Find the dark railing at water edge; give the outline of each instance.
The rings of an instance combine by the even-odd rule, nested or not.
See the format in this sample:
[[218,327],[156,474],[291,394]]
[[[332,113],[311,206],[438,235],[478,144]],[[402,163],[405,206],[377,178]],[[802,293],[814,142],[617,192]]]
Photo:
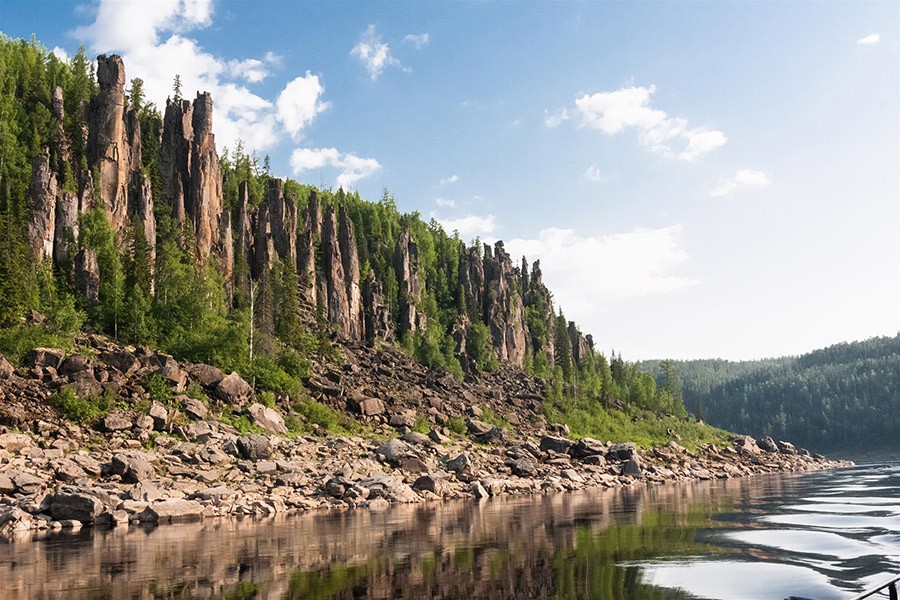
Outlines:
[[895,575],[893,578],[854,597],[850,600],[862,600],[866,598],[877,597],[875,596],[881,597],[885,595],[891,600],[898,600],[898,582],[900,582],[900,575]]
[[[867,590],[851,598],[850,600],[862,600],[870,598],[881,598],[885,597],[889,600],[898,600],[898,582],[900,582],[900,575],[894,575],[891,579]],[[796,596],[792,596],[784,600],[812,600],[810,599]]]

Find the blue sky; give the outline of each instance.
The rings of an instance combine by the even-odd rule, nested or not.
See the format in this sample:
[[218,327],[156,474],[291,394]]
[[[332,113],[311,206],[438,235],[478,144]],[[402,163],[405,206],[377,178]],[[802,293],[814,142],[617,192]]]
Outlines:
[[190,0],[80,3],[0,0],[0,31],[14,38],[35,35],[47,47],[71,56],[83,42],[90,53],[123,53],[128,77],[143,77],[150,99],[162,105],[178,72],[188,98],[198,89],[211,91],[216,103],[215,128],[220,149],[239,139],[271,158],[274,172],[322,186],[348,185],[373,200],[387,187],[402,210],[435,217],[467,238],[503,239],[512,255],[541,259],[546,279],[563,310],[607,350],[614,347],[628,358],[751,358],[797,353],[841,341],[900,331],[900,5],[895,2],[668,2],[664,3],[540,2],[270,2]]

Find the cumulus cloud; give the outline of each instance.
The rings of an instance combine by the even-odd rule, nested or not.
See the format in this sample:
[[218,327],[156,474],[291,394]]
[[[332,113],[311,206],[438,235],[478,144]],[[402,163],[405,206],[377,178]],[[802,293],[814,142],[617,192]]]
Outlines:
[[67,62],[69,59],[69,55],[67,51],[59,46],[55,46],[50,52],[55,55],[60,61]]
[[179,74],[186,97],[191,98],[194,90],[211,92],[215,105],[214,130],[219,148],[233,148],[240,138],[248,150],[263,150],[277,143],[285,131],[295,135],[329,104],[321,102],[322,89],[318,78],[309,74],[290,82],[280,95],[277,103],[254,92],[248,86],[262,81],[271,75],[271,68],[281,65],[281,57],[269,51],[260,58],[247,57],[227,58],[215,55],[203,49],[188,33],[210,26],[214,20],[212,0],[157,0],[150,2],[131,0],[100,0],[93,22],[75,29],[74,35],[97,53],[119,52],[125,62],[128,78],[143,78],[146,97],[163,109],[167,97],[171,96],[174,75]]
[[418,49],[422,49],[430,43],[430,34],[426,33],[420,34],[409,34],[404,37],[404,41],[412,43]]
[[880,35],[876,33],[873,33],[858,39],[856,42],[859,45],[863,45],[865,46],[878,44],[880,41]]
[[764,187],[770,184],[770,178],[763,172],[751,169],[740,169],[733,177],[723,178],[719,180],[717,186],[710,194],[711,197],[730,197],[738,190],[744,188],[757,188]]
[[576,108],[581,117],[581,126],[599,130],[608,135],[615,135],[627,129],[635,129],[641,144],[655,151],[690,161],[726,143],[727,138],[722,132],[702,127],[689,128],[685,118],[669,116],[665,111],[651,106],[650,101],[657,88],[652,85],[648,87],[630,87],[608,92],[584,94],[575,100]]
[[290,134],[297,139],[304,126],[313,121],[315,116],[329,107],[331,103],[321,101],[324,90],[318,76],[312,75],[308,70],[304,76],[298,77],[288,83],[279,95],[276,102],[278,118]]
[[557,304],[565,309],[567,316],[586,322],[596,310],[606,308],[615,301],[652,295],[669,294],[697,284],[696,280],[675,273],[674,270],[689,258],[681,243],[682,228],[679,224],[668,227],[655,229],[639,229],[626,233],[592,236],[585,236],[571,229],[550,228],[542,230],[536,239],[512,239],[505,244],[507,251],[514,257],[525,256],[530,260],[540,259],[545,280],[554,293]]
[[375,158],[363,158],[351,153],[343,153],[334,148],[319,148],[315,149],[303,148],[296,148],[290,158],[290,164],[295,176],[307,171],[331,167],[341,170],[335,181],[338,186],[348,190],[359,180],[370,176],[381,170],[382,166]]
[[566,109],[553,113],[551,113],[545,109],[544,114],[544,125],[549,128],[554,128],[560,125],[564,121],[569,120],[569,115]]
[[443,178],[439,181],[439,186],[443,186],[458,182],[460,178],[454,174],[449,177]]
[[408,71],[392,54],[389,45],[383,42],[374,25],[369,25],[367,29],[363,34],[360,41],[353,48],[350,54],[361,62],[373,81],[379,77],[386,67],[393,66]]
[[453,208],[456,206],[456,200],[439,197],[436,197],[434,200],[436,205],[440,207]]
[[495,215],[491,214],[485,215],[468,215],[458,218],[451,218],[437,219],[444,229],[449,232],[457,232],[462,239],[468,239],[485,236],[493,233],[496,228],[495,219]]

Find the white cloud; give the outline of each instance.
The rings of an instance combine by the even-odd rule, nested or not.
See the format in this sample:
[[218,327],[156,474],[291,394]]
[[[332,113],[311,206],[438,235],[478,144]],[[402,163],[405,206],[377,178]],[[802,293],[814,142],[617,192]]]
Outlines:
[[584,236],[571,229],[548,228],[541,231],[537,239],[512,239],[505,244],[507,251],[514,257],[525,256],[531,261],[539,258],[546,283],[553,292],[558,305],[564,308],[568,317],[583,322],[589,322],[593,313],[617,301],[652,295],[669,294],[697,284],[696,280],[674,273],[674,269],[689,258],[680,241],[682,228],[679,224],[668,227],[656,229],[639,229],[626,233],[608,235]]
[[312,122],[315,116],[329,107],[331,103],[320,101],[324,91],[318,76],[312,75],[308,70],[304,76],[298,77],[288,83],[279,95],[276,102],[278,119],[295,139],[299,138],[302,128]]
[[296,148],[290,158],[290,164],[294,174],[298,175],[306,171],[330,167],[341,169],[335,183],[346,190],[350,189],[358,180],[371,176],[383,167],[375,158],[363,158],[351,153],[343,153],[334,148],[320,148],[316,149]]
[[436,205],[440,207],[454,208],[456,204],[456,201],[452,199],[449,199],[438,197],[434,199]]
[[458,232],[461,239],[469,239],[484,236],[492,233],[496,230],[495,217],[492,213],[487,215],[469,215],[454,219],[437,219],[444,229],[449,232]]
[[[701,127],[691,129],[687,127],[687,120],[680,117],[671,117],[664,111],[650,106],[650,98],[657,88],[652,85],[648,87],[630,87],[608,92],[600,92],[589,95],[584,94],[575,100],[576,107],[581,116],[581,126],[600,130],[607,135],[615,135],[627,129],[635,129],[641,144],[653,150],[689,161],[726,143],[727,138],[722,132]],[[545,119],[547,126],[554,126]]]
[[445,186],[449,184],[455,183],[459,181],[459,177],[454,174],[449,177],[441,179],[439,182],[439,186]]
[[855,42],[859,45],[874,45],[880,43],[880,34],[875,33],[862,37]]
[[279,65],[282,58],[268,51],[262,59],[242,57],[229,59],[207,52],[187,33],[212,25],[213,8],[211,0],[157,0],[153,2],[100,0],[93,23],[75,29],[74,35],[97,53],[120,53],[125,63],[127,79],[138,77],[144,80],[146,97],[164,110],[166,98],[172,95],[172,84],[175,73],[180,76],[185,97],[190,99],[195,91],[209,91],[215,103],[214,131],[219,150],[234,147],[238,139],[242,139],[247,150],[263,150],[277,143],[283,132],[279,124],[294,135],[306,124],[319,112],[315,107],[328,106],[316,99],[311,105],[287,106],[294,111],[289,114],[274,102],[252,91],[247,85],[258,83],[270,75],[270,67]]
[[585,171],[584,177],[589,181],[597,183],[609,181],[612,177],[603,175],[601,171],[597,165],[593,164]]
[[755,187],[757,188],[764,187],[770,184],[770,178],[763,172],[750,169],[741,169],[732,177],[720,179],[716,187],[710,194],[711,197],[730,197],[737,191],[742,188]]
[[426,46],[430,43],[430,34],[426,33],[420,34],[409,34],[404,37],[404,41],[408,42],[413,43],[416,49],[420,49]]
[[50,52],[55,55],[60,61],[67,62],[69,59],[69,55],[67,51],[59,46],[55,46]]
[[352,49],[350,54],[360,60],[374,82],[387,66],[395,66],[407,71],[397,59],[392,55],[388,44],[383,42],[381,36],[377,33],[374,25],[369,25],[360,42]]
[[544,114],[544,125],[549,128],[554,128],[570,118],[567,110],[565,109],[555,113],[551,113],[545,109]]
[[264,61],[257,59],[252,59],[234,60],[227,61],[228,72],[231,77],[244,79],[251,83],[257,83],[265,79],[269,74]]

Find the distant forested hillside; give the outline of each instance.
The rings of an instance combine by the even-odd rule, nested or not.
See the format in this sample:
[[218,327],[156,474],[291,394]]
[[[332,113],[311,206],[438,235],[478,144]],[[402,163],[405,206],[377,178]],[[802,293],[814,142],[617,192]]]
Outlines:
[[[900,447],[900,335],[836,345],[800,356],[768,360],[735,362],[719,360],[673,361],[680,379],[685,406],[714,425],[731,430],[786,439],[814,449]],[[664,361],[645,361],[637,366],[651,373],[661,382],[664,378]]]

